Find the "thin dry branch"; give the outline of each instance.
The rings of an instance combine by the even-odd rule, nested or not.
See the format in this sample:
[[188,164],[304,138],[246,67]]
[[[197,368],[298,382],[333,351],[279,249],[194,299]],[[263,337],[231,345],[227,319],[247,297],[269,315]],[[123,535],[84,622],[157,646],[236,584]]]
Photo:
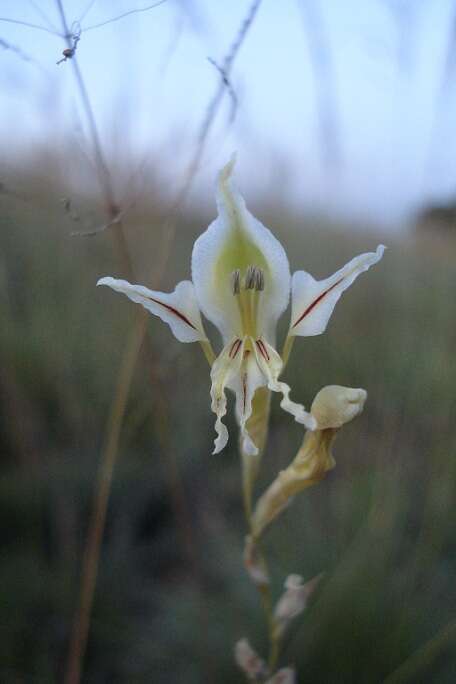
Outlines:
[[14,19],[6,17],[0,17],[0,21],[21,25],[38,30],[44,31],[53,35],[61,37],[61,34],[57,31],[51,29],[41,25]]
[[35,61],[31,57],[20,48],[8,42],[2,38],[0,38],[0,47],[4,48],[5,50],[9,50],[13,52],[19,56],[22,60],[30,63]]
[[96,0],[90,0],[88,4],[79,17],[78,21],[81,25],[84,19],[91,10],[95,4]]
[[[211,62],[215,65],[221,76],[220,82],[208,107],[197,137],[197,143],[194,154],[189,163],[187,169],[182,187],[176,199],[174,209],[176,212],[185,200],[192,185],[200,164],[211,128],[214,122],[226,89],[230,90],[230,74],[235,60],[258,11],[261,4],[262,0],[254,0],[251,5],[228,52],[221,65]],[[234,113],[231,120],[234,118],[235,112]]]
[[56,32],[57,32],[57,29],[49,18],[45,12],[35,1],[36,0],[28,0],[29,3],[35,11],[40,16],[43,21],[48,27],[50,29]]
[[[94,507],[89,530],[81,580],[80,597],[72,635],[65,679],[66,684],[76,684],[80,681],[82,665],[87,642],[101,549],[101,545],[113,471],[119,448],[119,438],[134,367],[142,341],[146,341],[145,349],[147,365],[151,381],[150,386],[155,388],[154,394],[157,432],[167,471],[171,502],[190,568],[194,576],[196,586],[201,587],[202,583],[191,520],[188,514],[186,497],[181,480],[176,457],[169,443],[169,432],[166,428],[166,418],[169,411],[165,386],[158,372],[154,349],[146,332],[145,316],[140,316],[126,353],[117,392],[111,408],[111,416],[107,431],[107,445],[101,458],[99,484],[94,497]],[[135,279],[127,242],[119,215],[121,211],[115,200],[110,171],[105,159],[92,106],[76,57],[72,57],[72,63],[77,85],[89,128],[99,180],[103,196],[108,222],[113,227],[112,234],[117,244],[124,273],[129,280]],[[73,35],[68,26],[62,0],[55,0],[60,14],[64,36],[68,49],[72,48]],[[159,280],[166,266],[167,255],[163,254],[155,280]],[[166,243],[163,251],[168,253],[174,231],[170,231],[165,235]]]
[[209,57],[208,60],[216,69],[219,73],[226,88],[231,98],[232,102],[232,106],[229,121],[230,125],[233,122],[236,115],[238,104],[238,98],[226,71],[213,59]]
[[133,9],[107,20],[84,28],[85,31],[96,29],[107,25],[120,20],[126,17],[134,14],[148,11],[163,4],[169,0],[158,0],[158,1],[148,6],[141,8]]
[[318,0],[298,0],[298,5],[301,12],[309,49],[314,76],[321,154],[323,163],[327,171],[331,172],[338,169],[342,163],[342,153],[339,126],[340,119],[337,102],[335,78],[329,41],[318,4]]
[[448,32],[446,51],[440,81],[435,99],[431,130],[429,138],[430,142],[424,166],[425,172],[430,173],[432,170],[432,164],[434,160],[434,155],[436,139],[440,133],[441,121],[441,117],[448,111],[448,101],[452,94],[456,73],[456,6],[453,10],[453,17]]
[[[45,26],[31,22],[24,21],[6,17],[0,17],[0,21],[16,24],[42,31],[55,35],[61,38],[70,39],[73,37],[73,32],[69,30],[67,23],[65,18],[65,30],[64,34],[60,33],[51,23],[42,12],[39,7],[32,4],[38,12],[39,11],[43,19],[48,26]],[[94,30],[120,20],[134,14],[146,12],[169,1],[167,0],[158,0],[157,2],[142,8],[133,9],[99,23],[84,27],[84,31]],[[83,20],[92,8],[96,0],[92,0],[75,23],[81,25]],[[70,50],[71,44],[68,48]]]

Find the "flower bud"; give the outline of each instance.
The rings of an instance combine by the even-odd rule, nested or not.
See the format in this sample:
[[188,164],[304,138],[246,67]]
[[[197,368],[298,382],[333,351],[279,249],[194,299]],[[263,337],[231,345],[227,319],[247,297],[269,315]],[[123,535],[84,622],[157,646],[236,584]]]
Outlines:
[[243,638],[235,644],[234,653],[235,661],[240,668],[250,679],[255,680],[267,674],[267,668],[265,663],[257,654],[250,645],[247,639]]
[[258,538],[269,524],[290,504],[294,496],[305,489],[321,481],[329,470],[336,466],[332,453],[332,446],[338,429],[361,413],[367,396],[366,390],[356,389],[333,385],[325,387],[317,393],[311,408],[311,414],[317,423],[316,430],[306,432],[303,442],[294,459],[288,467],[280,472],[276,478],[259,499],[252,516],[253,537]]
[[367,392],[363,389],[357,389],[334,385],[330,385],[325,387],[318,392],[311,406],[311,413],[317,421],[317,430],[321,430],[331,428],[339,428],[346,423],[349,422],[362,412],[367,396]]

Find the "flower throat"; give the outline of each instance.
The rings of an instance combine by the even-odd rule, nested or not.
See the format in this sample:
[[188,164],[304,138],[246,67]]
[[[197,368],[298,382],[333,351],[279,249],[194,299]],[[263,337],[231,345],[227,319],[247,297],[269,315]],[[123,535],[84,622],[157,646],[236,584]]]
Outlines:
[[258,337],[257,325],[258,311],[261,294],[264,289],[264,273],[262,269],[256,266],[250,265],[246,270],[245,275],[242,275],[240,269],[233,271],[231,275],[231,286],[233,294],[236,298],[241,317],[242,328],[243,336],[250,336],[254,338]]

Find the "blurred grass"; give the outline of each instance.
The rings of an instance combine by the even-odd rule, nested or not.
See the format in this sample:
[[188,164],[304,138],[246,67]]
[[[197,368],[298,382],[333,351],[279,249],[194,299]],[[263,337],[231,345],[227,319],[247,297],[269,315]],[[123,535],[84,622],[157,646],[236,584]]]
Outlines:
[[[295,662],[304,681],[331,683],[379,683],[456,615],[455,450],[456,324],[453,297],[456,287],[455,242],[410,237],[386,240],[389,248],[382,262],[344,295],[324,336],[298,340],[286,373],[294,394],[308,405],[321,386],[334,383],[365,387],[370,392],[365,414],[341,433],[335,447],[338,466],[323,483],[299,498],[267,536],[277,592],[286,573],[299,572],[307,578],[325,570],[325,580],[309,610],[288,637],[283,663]],[[0,679],[6,682],[61,682],[78,589],[80,564],[105,423],[128,330],[134,320],[134,307],[115,294],[94,288],[98,276],[120,274],[107,232],[91,239],[69,238],[72,227],[58,204],[64,189],[42,176],[25,181],[28,201],[2,197],[0,244],[0,399],[1,405],[0,536],[3,550],[0,568],[1,600]],[[169,503],[146,375],[139,364],[128,408],[110,506],[86,664],[85,682],[204,682],[200,653],[205,651],[220,683],[240,681],[232,660],[232,644],[247,633],[258,648],[265,647],[260,608],[240,565],[244,526],[235,438],[222,456],[212,459],[213,419],[209,409],[207,365],[197,345],[179,345],[157,319],[150,321],[154,345],[162,360],[161,372],[171,398],[170,443],[177,452],[195,530],[196,550],[202,566],[210,630],[201,629],[199,603]],[[331,273],[356,254],[376,247],[379,237],[297,218],[278,208],[263,213],[261,205],[252,209],[280,238],[290,256],[292,269],[306,268],[319,278]],[[154,286],[147,278],[160,254],[160,204],[154,197],[136,206],[127,220],[127,233],[141,282]],[[300,441],[300,429],[273,403],[271,433],[260,488],[289,460]],[[194,211],[180,221],[175,249],[162,285],[165,290],[189,275],[191,246],[211,218]],[[451,683],[456,677],[454,644],[432,661],[413,681]]]

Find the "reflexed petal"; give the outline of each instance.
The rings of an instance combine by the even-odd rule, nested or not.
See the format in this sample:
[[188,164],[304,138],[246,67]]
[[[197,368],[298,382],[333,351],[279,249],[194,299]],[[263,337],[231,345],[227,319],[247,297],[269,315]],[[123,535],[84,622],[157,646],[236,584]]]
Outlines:
[[283,367],[282,359],[275,349],[264,340],[256,340],[255,347],[256,360],[260,368],[266,377],[268,381],[267,385],[270,390],[281,393],[283,398],[280,404],[281,408],[293,415],[296,421],[303,424],[310,430],[314,430],[317,424],[315,418],[305,410],[303,406],[292,401],[289,397],[291,389],[286,383],[278,380]]
[[341,269],[325,280],[317,281],[308,273],[304,271],[299,271],[293,274],[292,283],[292,311],[289,335],[311,336],[323,333],[336,304],[342,294],[362,272],[366,271],[381,259],[386,248],[382,245],[378,245],[376,252],[363,254],[354,258]]
[[224,348],[217,359],[214,362],[211,369],[211,397],[212,401],[211,408],[217,417],[215,427],[217,434],[214,444],[214,454],[219,452],[226,446],[228,439],[228,431],[222,420],[226,413],[227,402],[225,392],[226,386],[233,381],[239,373],[242,362],[244,350],[244,342],[234,337]]
[[238,374],[230,380],[229,387],[236,393],[236,413],[240,426],[241,440],[242,442],[241,447],[244,452],[249,455],[256,455],[258,450],[246,428],[246,424],[252,414],[252,402],[255,391],[260,387],[267,385],[267,379],[262,372],[259,367],[254,353],[247,351],[244,359]]
[[290,277],[288,259],[281,245],[268,229],[249,213],[241,196],[232,186],[231,175],[234,164],[234,158],[221,171],[218,179],[217,200],[219,216],[197,240],[194,245],[192,259],[192,276],[199,305],[203,313],[218,327],[226,343],[233,335],[241,336],[242,331],[239,310],[231,288],[231,274],[239,268],[243,274],[250,265],[258,267],[264,271],[264,291],[261,296],[258,314],[262,331],[272,342],[277,320],[288,304],[290,288]]
[[105,277],[98,280],[97,285],[105,285],[116,291],[124,294],[133,301],[140,304],[149,311],[168,323],[175,337],[182,342],[191,342],[207,340],[203,327],[200,313],[196,299],[193,285],[191,281],[181,281],[172,293],[164,293],[150,290],[143,286],[130,284],[126,281],[115,279],[111,277]]

